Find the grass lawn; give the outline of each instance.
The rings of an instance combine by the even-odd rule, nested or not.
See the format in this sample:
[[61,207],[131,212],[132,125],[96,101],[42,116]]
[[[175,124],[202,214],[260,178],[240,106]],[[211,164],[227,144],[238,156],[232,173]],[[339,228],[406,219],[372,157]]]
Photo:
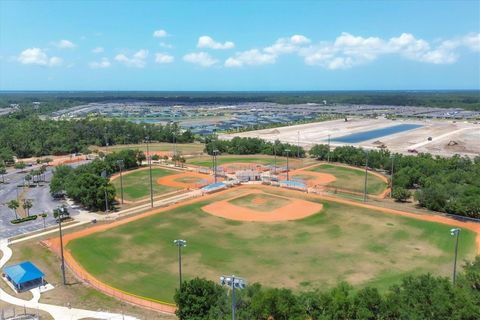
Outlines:
[[254,210],[268,212],[284,206],[291,202],[286,198],[274,196],[266,194],[250,194],[248,195],[239,197],[234,199],[229,202],[235,205],[243,207]]
[[[176,145],[177,151],[181,152],[185,154],[192,153],[199,153],[203,152],[204,144],[196,143],[188,143],[180,144],[180,143]],[[109,146],[108,149],[109,152],[118,151],[125,149],[137,149],[141,150],[145,152],[146,150],[146,144],[128,144],[124,145],[119,145]],[[172,151],[173,153],[174,148],[174,144],[170,143],[150,143],[149,146],[149,150],[154,151]],[[105,151],[105,147],[96,146],[92,146],[88,149],[92,150],[97,149],[101,151]]]
[[[232,163],[247,163],[267,165],[272,165],[276,162],[274,156],[262,155],[227,155],[223,156],[219,156],[217,159],[218,164],[220,165]],[[187,164],[188,164],[206,167],[212,167],[212,158],[208,156],[203,156],[201,157],[197,157],[187,160]],[[293,167],[301,167],[305,162],[309,162],[311,159],[300,159],[300,160],[289,158],[289,164]],[[286,166],[286,158],[278,156],[276,160],[277,166]]]
[[[358,192],[364,192],[364,182],[365,172],[360,170],[355,169],[346,167],[328,164],[323,164],[316,167],[309,169],[309,171],[319,172],[331,174],[335,176],[336,180],[327,185],[329,186],[352,190]],[[383,192],[387,186],[385,182],[375,175],[368,173],[367,184],[367,193],[372,194],[379,194]]]
[[[324,289],[336,285],[338,281],[344,280],[358,286],[374,284],[382,290],[395,283],[404,275],[431,272],[438,275],[450,276],[455,241],[449,234],[450,226],[405,218],[332,202],[323,201],[293,192],[269,189],[270,193],[296,196],[323,203],[324,207],[321,212],[302,220],[266,223],[232,221],[209,215],[202,211],[201,207],[211,202],[211,199],[186,205],[109,230],[72,241],[68,244],[68,248],[83,266],[99,279],[120,289],[144,296],[171,302],[175,289],[178,285],[178,264],[176,247],[172,243],[173,239],[182,238],[188,240],[188,245],[183,251],[183,270],[185,280],[198,276],[217,281],[221,274],[235,274],[246,278],[250,283],[257,282],[273,287],[287,287],[297,290],[316,288]],[[475,254],[475,233],[463,229],[459,249],[459,261],[473,258]],[[234,196],[236,191],[214,197],[221,200]]]
[[[131,173],[125,172],[123,175],[124,199],[131,201],[137,201],[150,195],[150,190],[149,169],[132,172]],[[178,172],[160,168],[152,168],[153,195],[156,196],[169,192],[174,191],[179,189],[170,186],[160,185],[156,183],[156,180],[161,177],[176,174],[178,174]],[[117,191],[117,195],[120,196],[120,178],[118,178],[112,181]]]

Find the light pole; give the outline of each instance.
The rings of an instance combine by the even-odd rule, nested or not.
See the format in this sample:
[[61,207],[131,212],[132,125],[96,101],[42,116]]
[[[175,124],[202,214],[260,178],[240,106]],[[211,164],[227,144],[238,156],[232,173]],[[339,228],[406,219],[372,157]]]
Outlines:
[[455,250],[454,260],[453,273],[453,283],[455,286],[456,278],[456,267],[457,261],[458,247],[459,237],[461,230],[460,228],[453,228],[449,231],[451,235],[456,237]]
[[392,153],[391,160],[391,178],[390,185],[391,183],[390,194],[390,198],[392,198],[393,190],[394,174],[394,160],[395,158],[393,154]]
[[186,247],[187,243],[187,241],[186,240],[178,239],[173,241],[174,243],[178,248],[178,254],[179,272],[179,289],[181,292],[182,284],[182,262],[181,251],[182,247]]
[[276,175],[277,160],[276,147],[276,141],[278,140],[275,140],[273,145],[274,157],[274,174]]
[[153,208],[153,192],[152,173],[152,168],[151,157],[149,154],[149,136],[146,136],[145,138],[147,150],[147,159],[149,167],[149,171],[150,189],[150,200],[151,208]]
[[299,160],[300,156],[300,133],[301,132],[297,131],[297,157]]
[[287,155],[287,181],[289,181],[289,157],[290,149],[286,149],[285,151]]
[[174,130],[173,135],[174,151],[173,153],[175,161],[174,162],[175,168],[177,165],[177,159],[176,154],[177,156],[176,145],[176,133]]
[[366,153],[365,172],[364,189],[364,202],[368,201],[367,200],[367,189],[368,171],[368,152],[366,149],[365,153]]
[[122,159],[118,160],[117,161],[117,165],[119,166],[120,172],[120,176],[121,194],[121,204],[124,204],[124,199],[123,184],[123,180],[122,173],[124,166],[124,160]]
[[65,266],[64,258],[63,243],[62,224],[62,220],[65,208],[63,207],[61,207],[56,209],[58,213],[59,225],[60,246],[61,256],[61,267],[63,282],[64,285],[66,285]]
[[245,289],[247,284],[245,279],[233,275],[231,276],[221,276],[220,279],[220,284],[223,286],[227,286],[231,288],[232,290],[232,320],[236,320],[236,303],[235,290],[236,288],[241,289]]
[[219,152],[219,151],[220,150],[216,149],[214,150],[213,151],[213,163],[214,169],[213,167],[214,171],[214,178],[215,184],[217,181],[217,156]]
[[[108,206],[109,208],[108,201],[107,189],[108,181],[105,185],[104,191],[105,203],[106,208],[105,209],[106,214],[108,214],[109,211]],[[103,170],[101,174],[101,177],[105,179],[107,178],[107,174],[106,170]]]
[[330,162],[330,133],[328,136],[328,151],[327,158],[327,162]]

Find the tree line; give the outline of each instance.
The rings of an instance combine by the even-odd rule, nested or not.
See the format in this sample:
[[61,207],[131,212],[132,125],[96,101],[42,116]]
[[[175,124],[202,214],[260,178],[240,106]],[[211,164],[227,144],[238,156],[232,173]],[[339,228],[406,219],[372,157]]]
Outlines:
[[257,154],[261,154],[283,156],[287,156],[287,149],[289,157],[298,157],[303,158],[306,154],[305,150],[299,146],[287,143],[283,143],[278,140],[272,143],[259,138],[239,137],[235,137],[230,140],[220,140],[214,135],[210,135],[205,138],[205,150],[209,155],[213,155],[213,150],[217,150],[221,153],[242,155]]
[[37,116],[30,116],[16,113],[5,117],[0,117],[0,162],[11,162],[14,156],[21,158],[36,156],[72,154],[73,153],[87,153],[89,145],[97,145],[101,146],[110,145],[136,143],[142,143],[147,137],[150,141],[187,143],[194,141],[194,136],[190,130],[182,130],[177,123],[163,125],[143,124],[137,124],[129,121],[118,119],[94,118],[63,120],[42,119]]
[[[54,171],[50,184],[50,193],[55,197],[60,194],[64,194],[81,205],[90,210],[106,210],[106,199],[107,197],[108,209],[113,209],[116,192],[115,187],[110,182],[108,176],[119,171],[121,167],[126,170],[138,167],[146,158],[142,151],[128,149],[106,155],[103,160],[96,159],[89,163],[73,168],[69,166],[62,165],[57,167]],[[123,161],[120,164],[119,160]]]
[[386,150],[366,150],[350,146],[337,147],[330,151],[328,145],[314,145],[310,151],[310,155],[320,160],[328,160],[356,166],[365,166],[368,157],[368,167],[378,170],[383,170],[390,174],[393,168],[393,192],[398,194],[400,199],[405,198],[400,195],[405,195],[405,191],[416,190],[414,195],[420,206],[431,210],[475,218],[480,218],[480,155],[473,159],[456,155],[449,158],[436,156],[426,153],[422,153],[415,156],[411,155],[393,154]]
[[[399,319],[444,320],[458,319],[471,320],[480,319],[480,255],[472,262],[466,263],[463,272],[459,273],[455,284],[445,277],[436,277],[430,274],[403,277],[400,283],[392,286],[385,292],[381,292],[376,288],[368,286],[357,290],[343,281],[334,288],[329,290],[315,290],[297,293],[289,289],[267,288],[255,283],[241,290],[236,289],[237,320],[346,320],[350,319],[387,320]],[[231,318],[231,291],[210,280],[196,278],[183,282],[181,290],[176,290],[177,315],[180,319],[199,320],[204,319],[215,320]]]

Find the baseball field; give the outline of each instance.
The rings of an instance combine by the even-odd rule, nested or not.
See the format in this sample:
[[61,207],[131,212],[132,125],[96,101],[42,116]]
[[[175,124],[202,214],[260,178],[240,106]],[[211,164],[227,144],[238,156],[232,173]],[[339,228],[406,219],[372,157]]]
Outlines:
[[[327,185],[334,188],[349,190],[356,192],[364,192],[365,173],[363,170],[356,168],[333,164],[321,164],[321,165],[310,168],[307,171],[324,173],[333,175],[336,179]],[[367,193],[377,195],[383,193],[387,185],[386,179],[379,175],[368,171],[367,178]]]
[[[197,188],[212,182],[213,178],[208,175],[191,172],[183,172],[162,168],[152,168],[152,186],[154,197],[163,195],[167,193],[190,188]],[[123,187],[125,200],[135,202],[149,197],[150,193],[150,175],[148,168],[142,168],[136,170],[124,172],[123,177]],[[118,174],[111,179],[117,191],[118,195],[120,194],[121,182]]]
[[[249,186],[245,185],[163,209],[158,209],[140,219],[95,227],[78,236],[73,235],[66,248],[86,271],[101,281],[114,287],[137,295],[169,302],[173,301],[174,290],[178,285],[178,270],[177,249],[173,244],[174,239],[185,239],[189,243],[183,251],[183,271],[185,280],[200,276],[216,281],[221,274],[235,274],[246,278],[250,283],[259,282],[266,286],[291,288],[295,290],[332,287],[341,279],[357,286],[374,285],[383,290],[405,275],[429,272],[446,276],[451,275],[454,241],[449,232],[451,225],[436,222],[438,217],[425,221],[387,209],[376,209],[368,205],[356,204],[351,201],[319,196],[267,186]],[[476,254],[476,233],[463,228],[459,248],[459,262]]]

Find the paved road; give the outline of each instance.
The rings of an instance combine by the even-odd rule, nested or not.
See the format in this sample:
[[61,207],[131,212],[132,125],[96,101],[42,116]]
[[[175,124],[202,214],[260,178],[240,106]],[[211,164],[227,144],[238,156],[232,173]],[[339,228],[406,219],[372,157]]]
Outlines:
[[[13,211],[7,207],[6,203],[11,200],[17,198],[17,191],[19,195],[22,191],[22,187],[17,186],[22,185],[27,172],[36,167],[28,167],[23,172],[16,170],[9,171],[5,176],[5,184],[0,184],[0,237],[7,238],[34,231],[40,230],[44,228],[44,220],[40,217],[35,220],[22,223],[18,225],[11,224],[10,221],[15,218]],[[25,198],[32,199],[33,206],[29,213],[34,214],[38,214],[43,212],[47,212],[48,216],[45,220],[45,226],[47,227],[55,224],[55,220],[51,212],[60,205],[65,204],[69,207],[69,211],[72,216],[78,214],[78,209],[70,206],[63,200],[56,200],[51,197],[49,190],[49,182],[52,176],[53,167],[49,167],[45,175],[45,182],[40,183],[38,187],[25,188],[26,192]],[[71,166],[77,166],[82,163],[76,163]]]

